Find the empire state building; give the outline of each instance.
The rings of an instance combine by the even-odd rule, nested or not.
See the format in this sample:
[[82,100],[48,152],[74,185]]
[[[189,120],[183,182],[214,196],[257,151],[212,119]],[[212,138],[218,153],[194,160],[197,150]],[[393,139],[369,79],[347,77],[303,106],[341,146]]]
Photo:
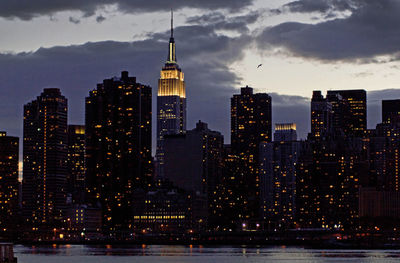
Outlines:
[[184,78],[184,74],[177,63],[175,48],[175,41],[173,35],[173,15],[171,10],[171,36],[169,42],[168,58],[160,73],[160,78],[158,82],[157,111],[157,148],[156,152],[157,170],[157,174],[158,178],[164,178],[164,136],[174,134],[183,134],[186,130],[186,95]]

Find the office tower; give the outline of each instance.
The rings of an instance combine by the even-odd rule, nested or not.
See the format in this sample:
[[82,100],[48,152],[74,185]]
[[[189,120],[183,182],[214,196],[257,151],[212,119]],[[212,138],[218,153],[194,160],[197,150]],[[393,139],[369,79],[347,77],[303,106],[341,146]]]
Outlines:
[[296,123],[276,123],[275,126],[274,141],[297,141]]
[[327,135],[332,133],[333,117],[332,110],[332,105],[327,99],[322,96],[321,91],[313,91],[313,94],[311,102],[311,136],[315,139],[320,138],[328,136]]
[[243,172],[246,177],[243,181],[244,185],[242,185],[243,193],[240,194],[241,198],[237,201],[243,208],[243,221],[253,221],[259,219],[260,203],[260,181],[258,172],[259,160],[259,146],[261,142],[271,142],[272,136],[271,129],[271,97],[265,93],[261,93],[253,94],[253,89],[247,86],[241,89],[241,93],[231,98],[231,141],[232,153],[240,158],[244,161]]
[[383,100],[382,103],[382,121],[383,123],[387,123],[389,124],[393,122],[397,122],[397,124],[400,120],[400,100],[398,99],[396,100]]
[[193,208],[193,215],[194,221],[202,220],[202,225],[206,224],[209,217],[215,214],[213,208],[216,204],[214,192],[222,174],[222,164],[223,136],[219,132],[208,129],[207,124],[200,121],[196,124],[196,128],[186,132],[186,134],[174,135],[169,135],[165,136],[165,178],[175,186],[192,194],[192,198],[195,203],[198,199],[197,206]]
[[18,169],[19,147],[19,138],[17,137],[7,136],[6,132],[0,131],[0,205],[0,228],[4,231],[9,231],[16,230],[16,221],[18,209],[19,194]]
[[363,137],[366,135],[367,125],[366,90],[332,90],[327,92],[327,99],[332,105],[333,115],[333,129],[337,135],[341,130],[345,136],[354,137]]
[[157,108],[157,138],[156,161],[156,172],[158,178],[164,178],[164,136],[171,134],[183,134],[186,129],[186,94],[184,78],[184,74],[178,64],[175,51],[175,42],[173,34],[173,29],[172,10],[171,12],[171,36],[169,42],[169,48],[167,60],[161,71],[158,83]]
[[67,187],[67,203],[82,204],[83,202],[85,187],[84,189],[85,177],[85,165],[84,161],[85,157],[85,125],[68,125],[68,164]]
[[260,144],[260,170],[261,192],[261,204],[262,216],[266,225],[265,228],[273,230],[276,229],[287,229],[292,227],[295,221],[296,205],[296,166],[301,143],[297,142],[296,127],[292,122],[287,124],[276,124],[274,137],[275,141],[270,143],[264,142]]
[[314,140],[306,141],[301,144],[300,152],[296,169],[296,182],[297,186],[296,197],[296,205],[297,221],[298,227],[305,228],[350,229],[356,229],[358,225],[359,193],[359,189],[365,179],[368,175],[369,164],[366,155],[366,145],[362,138],[342,138],[331,140]]
[[67,139],[67,99],[61,93],[59,89],[54,88],[45,89],[36,99],[24,106],[23,177],[23,197],[22,202],[25,218],[33,225],[41,224],[46,225],[51,228],[54,224],[62,220],[63,215],[66,205],[67,152],[68,154]]
[[105,79],[102,84],[98,84],[96,89],[92,90],[86,100],[86,176],[87,200],[95,206],[102,208],[104,231],[125,230],[131,226],[132,204],[132,191],[136,188],[147,188],[151,182],[152,176],[151,138],[151,104],[152,100],[151,87],[137,83],[135,77],[129,77],[128,72],[123,71],[120,78]]

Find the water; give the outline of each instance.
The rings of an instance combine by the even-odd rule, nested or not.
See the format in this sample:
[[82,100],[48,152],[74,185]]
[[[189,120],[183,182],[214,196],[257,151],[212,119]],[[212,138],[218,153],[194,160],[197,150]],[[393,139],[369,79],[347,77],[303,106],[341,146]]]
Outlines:
[[14,248],[19,263],[102,263],[110,262],[113,263],[164,263],[250,263],[290,263],[294,262],[311,263],[318,263],[355,262],[360,263],[367,262],[371,263],[400,262],[400,250],[333,250],[307,249],[292,247],[270,247],[266,248],[248,247],[235,247],[225,246],[213,247],[191,246],[159,246],[155,245],[147,246],[88,246],[78,245],[28,246],[16,245]]

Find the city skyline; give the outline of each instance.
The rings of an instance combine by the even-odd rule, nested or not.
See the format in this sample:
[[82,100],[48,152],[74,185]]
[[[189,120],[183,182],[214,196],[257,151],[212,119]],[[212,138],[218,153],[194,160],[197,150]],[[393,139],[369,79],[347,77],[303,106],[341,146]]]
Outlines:
[[[271,95],[274,109],[273,122],[293,122],[297,124],[299,138],[304,139],[309,129],[309,113],[308,100],[314,90],[363,88],[367,90],[369,100],[368,127],[372,129],[380,120],[380,100],[400,96],[400,91],[395,88],[397,75],[395,58],[392,62],[373,61],[374,57],[391,56],[396,53],[395,49],[374,42],[376,33],[381,32],[388,39],[392,32],[378,27],[367,35],[369,46],[363,47],[364,53],[357,52],[344,45],[339,45],[344,51],[335,57],[335,44],[347,44],[343,38],[339,38],[331,45],[325,45],[325,50],[313,45],[315,52],[306,55],[304,47],[290,39],[285,40],[273,34],[276,30],[295,25],[308,28],[312,37],[322,28],[332,25],[331,35],[344,36],[337,31],[354,22],[357,16],[368,17],[368,11],[374,8],[373,4],[360,5],[356,0],[350,9],[341,9],[329,1],[322,1],[320,10],[308,8],[307,1],[299,1],[297,6],[289,1],[274,0],[266,4],[261,1],[232,1],[228,4],[223,2],[214,3],[204,2],[201,6],[175,2],[168,6],[142,5],[137,2],[137,7],[123,1],[105,1],[111,4],[120,3],[119,7],[100,7],[94,4],[59,6],[50,3],[47,8],[35,4],[29,5],[18,11],[7,5],[7,1],[2,3],[0,32],[10,28],[14,29],[2,43],[0,59],[0,66],[5,69],[0,78],[4,86],[3,100],[7,95],[7,102],[3,106],[0,120],[10,135],[22,137],[21,114],[21,104],[35,96],[45,87],[59,87],[71,103],[70,123],[83,124],[84,97],[94,84],[100,82],[104,76],[118,75],[121,70],[127,70],[137,76],[140,82],[155,87],[159,66],[166,54],[165,46],[169,32],[169,8],[174,7],[176,24],[175,34],[180,41],[180,64],[185,70],[188,87],[187,95],[190,106],[187,128],[193,128],[198,118],[207,121],[212,129],[220,130],[229,140],[229,101],[224,99],[237,92],[239,88],[248,85],[254,88],[256,92],[265,92]],[[388,10],[388,18],[399,8],[393,1],[385,0],[381,5],[381,10]],[[205,75],[214,81],[211,85],[206,85],[200,81]],[[280,55],[273,50],[284,47],[290,51]],[[260,47],[257,36],[267,43],[269,47]],[[34,33],[39,27],[44,34],[26,34],[27,30]],[[307,44],[313,39],[298,33]],[[87,10],[94,11],[94,15],[82,16]],[[52,33],[61,28],[65,29],[61,35]],[[145,68],[137,62],[147,61]],[[260,51],[269,51],[273,54],[265,54]],[[108,61],[107,65],[101,64],[104,59]],[[293,110],[299,114],[292,116]],[[25,75],[21,79],[17,74]],[[264,64],[257,69],[259,63]],[[257,48],[250,47],[257,44]]]

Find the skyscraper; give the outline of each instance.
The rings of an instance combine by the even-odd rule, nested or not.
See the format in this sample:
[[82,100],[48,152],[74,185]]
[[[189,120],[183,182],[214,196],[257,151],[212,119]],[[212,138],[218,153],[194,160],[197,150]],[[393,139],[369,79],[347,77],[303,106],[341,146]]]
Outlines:
[[311,102],[311,136],[315,139],[321,138],[328,135],[332,132],[333,118],[332,120],[333,115],[332,110],[332,104],[329,102],[322,96],[321,91],[313,91],[313,94]]
[[385,123],[399,122],[400,120],[400,100],[398,99],[396,100],[383,100],[382,103],[382,122]]
[[34,224],[43,224],[59,222],[62,218],[66,204],[67,151],[67,99],[61,93],[59,89],[54,88],[44,89],[44,91],[36,99],[24,106],[24,126],[23,157],[23,192],[22,196],[24,213],[26,219]]
[[259,165],[259,147],[261,142],[271,142],[272,137],[271,110],[271,97],[265,93],[261,93],[253,94],[253,89],[247,86],[241,89],[241,94],[235,95],[231,98],[231,141],[232,153],[236,155],[244,161],[243,173],[246,177],[242,187],[241,200],[237,200],[238,205],[243,207],[243,221],[259,219],[260,203],[260,181],[258,169]]
[[171,36],[169,42],[169,48],[167,60],[161,71],[158,83],[157,110],[157,148],[156,153],[157,169],[156,171],[159,178],[164,178],[164,136],[171,134],[183,134],[186,130],[186,94],[184,78],[184,74],[177,63],[175,48],[175,42],[173,34],[173,23],[172,10],[171,12]]
[[342,130],[343,134],[347,136],[354,137],[364,137],[366,133],[367,127],[367,121],[366,92],[365,90],[332,90],[327,92],[327,99],[332,105],[333,115],[333,128],[337,134],[339,130]]
[[128,72],[123,71],[120,78],[105,79],[102,84],[98,84],[96,89],[92,90],[86,100],[86,179],[87,197],[89,202],[102,209],[104,230],[110,231],[119,230],[125,230],[131,226],[132,218],[132,193],[135,188],[147,188],[152,178],[151,135],[151,104],[152,100],[151,87],[137,83],[135,77],[129,77]]
[[300,148],[300,144],[297,140],[296,125],[292,123],[286,124],[276,124],[275,128],[274,141],[269,143],[265,142],[260,144],[260,171],[262,211],[262,215],[267,228],[276,229],[286,229],[291,227],[295,220],[296,204],[296,165]]
[[82,204],[84,195],[85,166],[84,162],[85,148],[85,125],[68,125],[68,164],[67,189],[69,202],[75,203]]
[[223,137],[220,132],[210,130],[206,123],[200,121],[196,124],[196,128],[188,131],[184,134],[174,135],[166,135],[165,140],[165,178],[171,182],[177,187],[183,189],[188,193],[192,195],[192,214],[196,229],[201,225],[205,226],[211,216],[215,217],[216,209],[213,208],[218,204],[215,195],[215,190],[222,175],[222,165]]
[[19,138],[17,137],[7,136],[6,132],[0,132],[0,205],[0,229],[5,230],[16,230],[11,228],[16,227],[16,217],[18,209],[18,191],[19,187],[18,176]]

